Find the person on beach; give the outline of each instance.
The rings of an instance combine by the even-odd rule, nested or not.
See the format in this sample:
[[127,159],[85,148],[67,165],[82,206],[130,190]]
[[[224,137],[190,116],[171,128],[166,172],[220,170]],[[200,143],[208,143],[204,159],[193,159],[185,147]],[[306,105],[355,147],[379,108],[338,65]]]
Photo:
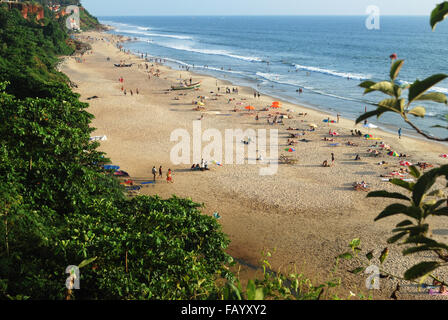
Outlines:
[[169,182],[174,183],[172,176],[172,174],[171,169],[168,169],[167,176],[167,182],[169,183],[171,183]]
[[335,162],[335,158],[334,153],[331,153],[332,161],[332,166],[334,166]]
[[159,177],[162,178],[163,176],[162,166],[160,166],[159,169]]
[[155,166],[153,166],[152,171],[153,176],[153,180],[156,181],[157,170],[156,170]]
[[340,115],[338,112],[337,117],[337,123],[341,122],[340,121]]
[[124,90],[124,94],[126,97],[127,93],[126,89],[124,89]]
[[402,128],[399,128],[398,133],[399,139],[401,139],[402,133]]

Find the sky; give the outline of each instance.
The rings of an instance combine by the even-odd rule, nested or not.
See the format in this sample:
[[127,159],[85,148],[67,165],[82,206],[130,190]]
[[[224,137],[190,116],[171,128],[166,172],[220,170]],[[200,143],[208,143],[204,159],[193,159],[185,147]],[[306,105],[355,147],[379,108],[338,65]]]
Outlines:
[[366,15],[366,8],[371,5],[378,6],[381,15],[428,15],[441,0],[219,0],[170,0],[166,1],[160,0],[82,0],[83,5],[95,16],[149,16],[198,15]]

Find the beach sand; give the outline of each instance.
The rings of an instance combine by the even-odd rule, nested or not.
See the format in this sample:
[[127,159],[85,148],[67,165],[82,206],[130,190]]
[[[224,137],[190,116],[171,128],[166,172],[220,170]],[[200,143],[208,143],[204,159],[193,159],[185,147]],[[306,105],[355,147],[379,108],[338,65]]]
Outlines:
[[[321,121],[331,115],[284,102],[281,109],[269,112],[283,112],[292,115],[294,119],[284,119],[284,125],[268,125],[266,119],[267,112],[247,112],[243,108],[250,104],[258,110],[270,105],[275,99],[263,95],[254,100],[253,89],[240,87],[238,94],[225,94],[225,87],[234,88],[230,83],[210,77],[151,63],[161,72],[160,77],[148,76],[145,69],[137,66],[145,62],[138,57],[122,52],[110,41],[102,41],[101,38],[117,41],[117,37],[106,33],[86,32],[79,37],[92,44],[93,53],[84,55],[85,62],[79,63],[69,56],[61,65],[61,69],[79,87],[73,90],[81,94],[81,100],[90,103],[88,111],[95,116],[92,126],[96,128],[94,135],[107,135],[107,141],[101,142],[100,150],[106,152],[109,158],[136,179],[151,181],[151,167],[163,165],[164,177],[149,187],[142,189],[142,194],[155,195],[167,198],[173,195],[190,198],[205,205],[203,212],[207,216],[219,211],[223,230],[230,238],[229,254],[252,266],[259,266],[262,250],[276,251],[270,260],[275,270],[285,270],[294,265],[307,276],[316,281],[326,281],[334,264],[334,258],[348,249],[348,242],[359,237],[366,252],[373,250],[377,257],[386,246],[391,252],[384,268],[396,274],[401,274],[417,260],[427,258],[402,257],[401,248],[385,243],[395,225],[403,219],[393,218],[376,222],[372,221],[386,205],[393,202],[382,199],[367,199],[365,192],[353,191],[353,182],[366,181],[372,190],[400,190],[378,177],[399,168],[399,161],[404,160],[414,163],[425,161],[435,165],[447,162],[438,156],[447,151],[447,146],[409,137],[402,137],[376,129],[368,130],[346,118],[329,126]],[[279,129],[279,155],[288,155],[298,160],[294,165],[280,164],[276,175],[260,176],[258,170],[266,164],[224,165],[220,167],[209,162],[210,172],[192,172],[189,165],[173,165],[170,160],[170,151],[176,143],[169,140],[174,129],[184,129],[191,133],[194,121],[202,116],[202,130],[215,128],[224,133],[225,129]],[[364,282],[368,275],[354,276],[344,270],[356,267],[352,262],[341,262],[339,275],[342,276],[341,297],[347,297],[349,292],[366,292]],[[390,145],[398,152],[410,155],[407,159],[393,158],[385,155],[378,157],[369,157],[366,150],[377,141],[383,141]],[[284,152],[289,134],[303,131],[287,131],[288,127],[307,129],[312,122],[318,126],[317,130],[299,138],[293,153]],[[203,82],[198,91],[166,91],[181,78]],[[438,240],[448,241],[448,227],[444,219],[432,219],[431,224],[437,231]],[[381,290],[374,293],[375,298],[387,299],[396,285],[394,281],[382,280]],[[206,96],[206,112],[193,111],[192,102],[199,96]],[[352,136],[350,131],[356,128],[382,140],[368,140]],[[334,142],[323,141],[330,129],[339,133]],[[136,64],[130,68],[117,68],[112,65],[123,60]],[[324,169],[321,165],[324,160],[331,161],[331,153],[335,154],[335,166]],[[168,184],[164,179],[168,167],[173,170],[174,184]],[[428,296],[403,294],[403,298],[421,299]],[[121,90],[120,76],[125,80],[123,85],[127,92],[126,97]],[[211,100],[217,92],[217,81],[221,89],[221,96]],[[356,143],[358,147],[346,146],[347,140]],[[253,270],[247,267],[246,275],[253,275]],[[361,156],[361,161],[353,161],[357,153]],[[340,147],[330,147],[331,143],[340,143]],[[383,159],[389,165],[377,165]],[[312,141],[307,143],[298,141],[304,138]],[[235,106],[244,111],[232,112]],[[255,113],[260,115],[260,121],[255,120]],[[97,40],[85,40],[88,35]],[[86,100],[94,95],[99,98]],[[229,104],[228,98],[236,98]]]

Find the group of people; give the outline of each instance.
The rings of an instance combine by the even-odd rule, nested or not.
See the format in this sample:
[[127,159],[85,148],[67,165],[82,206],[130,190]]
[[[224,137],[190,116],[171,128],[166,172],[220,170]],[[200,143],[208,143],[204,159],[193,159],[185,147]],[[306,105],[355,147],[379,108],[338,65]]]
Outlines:
[[[161,165],[158,170],[157,170],[155,166],[153,166],[152,171],[154,181],[156,181],[157,177],[157,173],[158,174],[160,179],[163,179],[163,169]],[[167,182],[173,183],[174,182],[172,177],[172,173],[171,169],[168,169],[166,177]]]
[[208,166],[208,162],[203,159],[202,159],[200,164],[193,164],[191,168],[192,171],[203,171],[210,170]]

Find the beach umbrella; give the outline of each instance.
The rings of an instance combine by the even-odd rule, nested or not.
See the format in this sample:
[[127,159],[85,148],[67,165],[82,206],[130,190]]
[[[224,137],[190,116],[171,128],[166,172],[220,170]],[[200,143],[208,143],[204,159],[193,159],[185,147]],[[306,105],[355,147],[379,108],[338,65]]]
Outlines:
[[363,136],[365,137],[363,138],[372,138],[373,136],[369,134],[367,134]]
[[271,104],[275,105],[280,105],[282,104],[278,101],[276,101]]
[[255,107],[251,106],[246,106],[245,109],[250,110],[255,110]]
[[387,154],[390,156],[399,157],[399,154],[393,151],[392,151]]
[[276,109],[280,108],[280,105],[272,105],[271,108],[276,108]]
[[400,164],[402,166],[412,166],[412,164],[410,162],[406,161],[401,161]]
[[290,152],[295,152],[296,151],[295,148],[288,148],[286,149],[285,150],[285,151]]

